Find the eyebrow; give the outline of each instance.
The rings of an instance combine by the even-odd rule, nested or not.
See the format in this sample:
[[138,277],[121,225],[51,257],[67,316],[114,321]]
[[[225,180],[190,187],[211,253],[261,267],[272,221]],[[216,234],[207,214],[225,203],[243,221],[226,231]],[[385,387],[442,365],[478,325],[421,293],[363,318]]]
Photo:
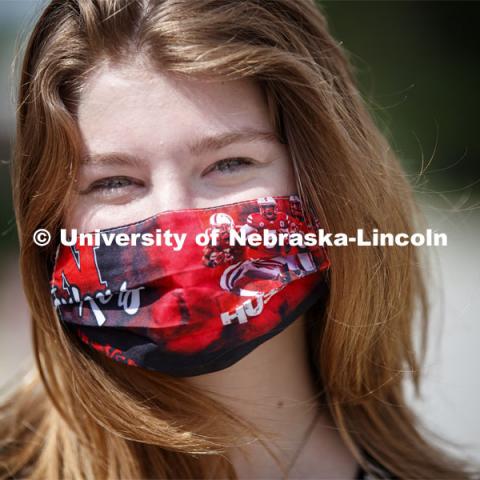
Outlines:
[[265,142],[275,143],[279,142],[279,138],[275,132],[267,131],[260,131],[252,129],[246,129],[246,130],[227,132],[217,135],[207,136],[193,142],[189,147],[190,154],[199,155],[208,151],[217,150],[234,143],[262,141]]
[[[192,155],[200,155],[205,152],[217,150],[225,147],[231,144],[244,142],[245,143],[259,141],[273,143],[279,143],[280,139],[276,133],[271,131],[261,131],[253,129],[245,129],[247,130],[234,131],[213,135],[206,136],[194,141],[186,147]],[[129,165],[140,166],[143,160],[138,156],[123,152],[109,152],[107,153],[102,153],[86,154],[82,156],[81,162],[85,164],[96,164],[115,165],[119,166],[124,165]]]
[[141,158],[135,155],[130,154],[123,152],[117,152],[113,151],[113,152],[104,153],[86,154],[82,156],[81,161],[82,164],[95,165],[101,164],[111,166],[141,166],[142,162]]

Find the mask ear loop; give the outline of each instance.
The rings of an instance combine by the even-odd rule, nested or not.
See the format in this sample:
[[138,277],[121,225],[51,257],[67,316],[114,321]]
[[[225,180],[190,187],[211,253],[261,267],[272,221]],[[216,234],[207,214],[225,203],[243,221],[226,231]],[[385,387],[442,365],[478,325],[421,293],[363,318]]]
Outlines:
[[324,278],[319,286],[318,299],[304,314],[305,320],[305,330],[307,349],[307,357],[308,363],[311,373],[311,378],[314,379],[316,391],[321,395],[323,390],[320,373],[318,369],[317,363],[319,343],[325,323],[325,316],[330,292],[329,281],[329,269],[323,272]]
[[56,246],[54,255],[49,255],[48,259],[47,260],[47,269],[50,280],[51,279],[53,275],[58,259],[61,247],[61,244],[59,240],[59,237],[58,232],[55,238],[55,242]]

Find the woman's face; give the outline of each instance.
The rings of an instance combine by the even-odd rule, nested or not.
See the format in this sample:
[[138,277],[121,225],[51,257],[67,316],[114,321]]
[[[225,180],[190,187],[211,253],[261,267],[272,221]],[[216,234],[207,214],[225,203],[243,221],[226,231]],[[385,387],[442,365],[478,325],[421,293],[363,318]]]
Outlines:
[[113,227],[143,219],[162,211],[215,206],[268,195],[285,195],[297,191],[287,149],[275,136],[260,88],[252,80],[206,82],[195,79],[181,79],[169,73],[160,73],[141,65],[120,66],[104,65],[90,76],[80,99],[78,118],[85,149],[76,184],[76,192],[65,222],[65,228],[77,228],[83,231]]

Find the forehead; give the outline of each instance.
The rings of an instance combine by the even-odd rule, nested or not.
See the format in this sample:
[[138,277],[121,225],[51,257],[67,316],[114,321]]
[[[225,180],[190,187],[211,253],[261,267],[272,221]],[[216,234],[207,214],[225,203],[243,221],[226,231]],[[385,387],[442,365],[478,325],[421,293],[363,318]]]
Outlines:
[[203,134],[212,134],[246,128],[269,130],[271,126],[261,88],[251,80],[226,81],[212,76],[207,79],[181,76],[142,65],[121,65],[104,64],[90,75],[81,94],[78,112],[79,126],[88,148],[92,150],[117,150],[123,146],[133,147],[138,151],[162,148],[164,152],[181,147],[182,142]]

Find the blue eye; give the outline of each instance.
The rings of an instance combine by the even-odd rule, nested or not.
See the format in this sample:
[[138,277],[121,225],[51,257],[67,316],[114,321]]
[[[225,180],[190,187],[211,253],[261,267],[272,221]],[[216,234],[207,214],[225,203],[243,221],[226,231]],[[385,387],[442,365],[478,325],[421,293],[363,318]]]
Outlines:
[[134,183],[131,178],[120,176],[114,177],[109,177],[98,180],[92,183],[83,193],[89,193],[94,191],[113,192],[132,185]]
[[224,159],[214,163],[213,166],[208,169],[205,174],[213,171],[217,171],[223,174],[229,174],[239,170],[249,165],[251,165],[254,163],[250,159],[238,157]]

